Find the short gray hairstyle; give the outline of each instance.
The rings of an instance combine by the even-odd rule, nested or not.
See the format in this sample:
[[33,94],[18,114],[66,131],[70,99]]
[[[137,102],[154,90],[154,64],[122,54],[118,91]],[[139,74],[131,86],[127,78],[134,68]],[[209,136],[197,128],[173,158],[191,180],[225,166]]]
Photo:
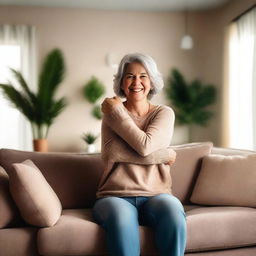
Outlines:
[[147,98],[151,99],[154,95],[159,93],[162,89],[164,85],[163,79],[161,74],[158,70],[156,63],[151,56],[142,54],[140,53],[134,53],[132,54],[128,54],[123,57],[119,65],[117,73],[114,77],[114,81],[113,88],[116,95],[120,97],[125,97],[125,95],[121,87],[124,74],[128,65],[135,62],[142,64],[148,73],[151,84],[152,89],[150,91]]

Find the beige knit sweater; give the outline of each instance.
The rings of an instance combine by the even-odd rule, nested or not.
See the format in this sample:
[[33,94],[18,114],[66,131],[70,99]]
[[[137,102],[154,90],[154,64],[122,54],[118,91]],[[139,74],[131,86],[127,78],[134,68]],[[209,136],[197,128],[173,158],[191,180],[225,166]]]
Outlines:
[[120,103],[114,107],[112,112],[104,115],[102,123],[102,157],[105,167],[99,185],[97,195],[98,198],[108,196],[150,196],[162,193],[171,193],[171,183],[170,166],[166,164],[175,153],[169,146],[172,138],[175,117],[172,109],[166,106],[162,105],[155,106],[147,115],[141,118],[135,117]]

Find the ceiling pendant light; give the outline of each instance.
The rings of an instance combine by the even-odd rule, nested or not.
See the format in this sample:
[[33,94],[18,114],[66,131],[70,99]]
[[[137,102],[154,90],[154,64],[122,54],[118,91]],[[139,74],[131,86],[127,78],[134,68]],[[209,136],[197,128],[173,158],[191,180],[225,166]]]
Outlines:
[[185,50],[189,50],[193,48],[193,39],[188,33],[188,17],[186,9],[184,14],[185,22],[185,33],[181,39],[180,46],[180,48]]

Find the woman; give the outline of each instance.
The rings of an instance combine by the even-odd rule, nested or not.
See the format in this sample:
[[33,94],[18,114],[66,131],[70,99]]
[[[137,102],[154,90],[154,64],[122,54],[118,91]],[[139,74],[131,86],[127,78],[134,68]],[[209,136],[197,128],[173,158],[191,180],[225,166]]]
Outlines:
[[[174,114],[171,108],[163,105],[152,105],[149,100],[163,88],[163,80],[153,59],[149,56],[141,54],[128,54],[121,60],[114,82],[114,91],[118,97],[106,98],[101,106],[104,114],[102,125],[102,156],[105,168],[98,187],[97,200],[93,209],[93,214],[97,223],[103,227],[106,232],[107,244],[112,256],[140,256],[139,224],[150,226],[154,230],[156,243],[161,256],[184,256],[186,240],[186,221],[183,207],[179,200],[171,194],[171,185],[170,166],[175,162],[176,153],[169,146],[172,138],[174,122]],[[119,97],[125,97],[126,101],[122,102]]]

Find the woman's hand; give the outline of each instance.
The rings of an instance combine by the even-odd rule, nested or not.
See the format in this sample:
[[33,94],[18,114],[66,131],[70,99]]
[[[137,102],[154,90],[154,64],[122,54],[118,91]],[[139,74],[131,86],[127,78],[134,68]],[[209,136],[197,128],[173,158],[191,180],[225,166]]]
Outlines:
[[122,103],[121,99],[119,97],[115,96],[111,98],[105,98],[102,104],[101,103],[101,108],[102,112],[106,114],[106,113],[110,113],[115,105],[120,104]]
[[171,157],[169,161],[166,163],[164,163],[170,166],[172,166],[174,163],[176,159],[176,153],[174,150],[174,153]]

